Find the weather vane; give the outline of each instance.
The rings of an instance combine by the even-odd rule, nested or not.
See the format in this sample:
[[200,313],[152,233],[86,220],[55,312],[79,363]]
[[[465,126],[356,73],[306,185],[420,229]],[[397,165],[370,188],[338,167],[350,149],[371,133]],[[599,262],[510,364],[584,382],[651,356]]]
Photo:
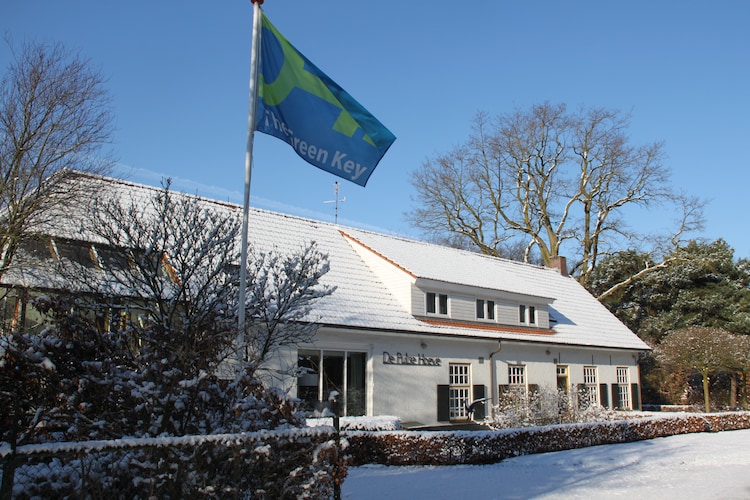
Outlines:
[[335,198],[334,200],[327,200],[323,203],[335,203],[335,224],[339,223],[338,222],[338,208],[339,202],[343,203],[346,201],[346,197],[339,199],[339,184],[337,180],[334,184],[334,188]]

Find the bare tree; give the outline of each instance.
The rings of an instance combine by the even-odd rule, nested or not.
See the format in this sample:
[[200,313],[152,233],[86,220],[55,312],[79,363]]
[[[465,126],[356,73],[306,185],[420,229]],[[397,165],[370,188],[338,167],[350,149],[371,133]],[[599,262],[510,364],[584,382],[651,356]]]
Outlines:
[[286,255],[273,250],[262,253],[251,248],[246,297],[246,332],[239,331],[237,318],[240,256],[239,240],[240,228],[239,211],[225,204],[171,191],[167,180],[163,189],[127,189],[128,185],[106,184],[97,178],[82,176],[77,182],[92,182],[100,187],[100,197],[86,207],[84,219],[86,238],[94,242],[90,249],[60,260],[60,270],[78,293],[78,301],[88,299],[88,308],[97,311],[103,331],[117,331],[130,340],[132,362],[137,366],[145,402],[142,407],[165,417],[152,420],[163,427],[148,429],[151,434],[183,432],[193,422],[201,420],[204,406],[197,404],[198,394],[211,377],[230,379],[229,390],[239,401],[248,396],[263,375],[271,375],[263,381],[274,381],[269,362],[279,349],[313,341],[318,326],[312,310],[315,301],[333,292],[334,288],[319,282],[328,269],[327,256],[319,252],[313,241]]
[[249,274],[247,306],[250,320],[245,333],[248,347],[248,359],[251,370],[261,366],[273,351],[281,347],[290,346],[313,342],[318,326],[311,316],[314,302],[334,292],[334,287],[319,285],[320,280],[329,269],[327,255],[321,253],[313,243],[290,255],[281,255],[275,252],[262,253],[252,252],[249,263],[251,270]]
[[[80,173],[66,182],[86,183],[100,195],[93,203],[70,204],[67,211],[79,240],[61,240],[55,245],[57,257],[46,271],[60,271],[65,285],[58,296],[48,292],[33,302],[38,311],[48,316],[49,327],[38,333],[16,332],[0,338],[0,408],[0,437],[15,450],[17,445],[64,436],[68,438],[175,435],[217,432],[224,433],[267,429],[298,422],[295,403],[275,388],[262,385],[255,377],[276,349],[312,341],[318,326],[312,313],[315,301],[333,292],[334,288],[319,283],[328,268],[327,256],[318,251],[314,241],[286,255],[252,252],[249,263],[247,304],[238,305],[240,253],[238,238],[240,231],[239,211],[228,205],[170,191],[168,180],[163,189],[139,188]],[[237,308],[246,307],[247,332],[238,331]],[[7,468],[0,491],[10,491],[13,481],[13,466]]]
[[89,196],[84,185],[64,182],[70,168],[100,174],[111,166],[111,160],[102,154],[102,147],[108,143],[112,132],[112,119],[109,96],[104,87],[104,80],[88,61],[72,54],[59,44],[50,45],[27,43],[17,52],[13,50],[14,57],[0,82],[0,279],[12,264],[19,245],[23,238],[48,221],[53,208],[67,205],[71,200]]
[[[93,238],[102,243],[94,246],[99,265],[92,267],[67,259],[62,270],[71,280],[78,281],[77,289],[90,291],[112,311],[123,311],[127,305],[129,327],[138,331],[141,341],[168,346],[169,351],[179,359],[179,364],[192,365],[194,369],[211,369],[218,356],[237,336],[235,293],[239,278],[239,251],[236,242],[240,229],[236,213],[207,203],[196,197],[173,193],[167,180],[163,189],[105,191],[87,207],[84,224]],[[82,176],[79,182],[89,182],[90,178]]]
[[[247,332],[238,332],[237,316],[240,256],[239,240],[240,228],[239,213],[226,205],[171,191],[168,179],[163,189],[139,190],[115,190],[100,193],[100,198],[88,205],[85,219],[86,229],[96,242],[94,246],[98,265],[91,268],[68,259],[63,270],[68,278],[78,282],[76,289],[88,291],[109,310],[128,311],[127,321],[142,340],[167,345],[170,352],[193,370],[212,370],[228,356],[234,357],[238,345],[249,370],[252,374],[280,347],[310,342],[318,328],[311,314],[313,302],[331,293],[336,288],[320,284],[320,280],[329,269],[326,255],[319,252],[313,241],[286,256],[274,251],[259,252],[251,247],[247,264],[249,268],[246,299]],[[79,182],[91,181],[83,175]]]
[[719,328],[692,326],[670,333],[657,348],[657,357],[666,364],[678,368],[696,370],[702,377],[705,411],[710,413],[710,377],[720,370],[737,370],[744,367],[737,364],[738,356],[748,347],[745,337],[732,334],[725,330]]
[[534,251],[538,251],[542,262],[547,265],[560,254],[564,244],[572,247],[572,269],[583,283],[602,254],[607,252],[618,238],[632,238],[636,235],[628,227],[622,213],[626,207],[678,202],[682,199],[669,186],[669,171],[662,165],[663,145],[659,143],[636,146],[629,145],[626,133],[629,117],[616,111],[594,108],[572,113],[565,106],[545,103],[532,107],[528,112],[516,111],[492,120],[483,112],[476,115],[472,134],[466,143],[427,161],[413,176],[417,206],[408,216],[412,223],[434,239],[457,239],[487,255],[505,256],[509,240],[525,244],[524,260],[529,261]]

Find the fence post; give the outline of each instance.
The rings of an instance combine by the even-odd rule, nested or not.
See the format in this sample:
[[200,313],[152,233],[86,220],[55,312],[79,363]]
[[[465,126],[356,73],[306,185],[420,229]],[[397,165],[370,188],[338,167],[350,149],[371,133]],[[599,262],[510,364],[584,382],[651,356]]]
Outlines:
[[[336,445],[336,451],[337,469],[341,458],[340,428],[340,418],[338,412],[334,412],[333,421],[335,433]],[[341,483],[340,478],[337,477],[334,481],[334,500],[341,500]]]
[[10,445],[11,451],[5,458],[2,469],[3,469],[2,482],[0,485],[0,500],[11,500],[17,459],[16,457],[16,453],[18,430],[18,419],[16,414],[14,417],[10,434]]
[[2,469],[2,483],[0,486],[0,500],[9,500],[12,498],[12,494],[16,462],[15,452],[13,451],[5,457]]

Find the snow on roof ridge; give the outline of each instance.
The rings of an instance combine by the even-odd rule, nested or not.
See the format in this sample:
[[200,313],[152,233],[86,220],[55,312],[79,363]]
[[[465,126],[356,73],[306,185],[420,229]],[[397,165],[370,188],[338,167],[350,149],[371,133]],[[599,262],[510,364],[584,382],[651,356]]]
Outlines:
[[[432,325],[418,320],[410,311],[395,304],[392,292],[350,246],[356,240],[404,268],[414,267],[415,274],[449,282],[552,299],[556,303],[549,311],[564,320],[555,326],[553,335],[533,335],[503,331],[483,331],[488,337],[547,342],[566,345],[587,345],[642,350],[648,347],[570,276],[564,280],[557,270],[440,245],[408,237],[395,235],[256,208],[251,209],[260,229],[253,241],[262,248],[292,248],[304,240],[316,241],[320,238],[326,252],[331,252],[331,272],[323,278],[339,286],[336,293],[319,302],[319,314],[327,319],[326,325],[385,331],[412,332],[420,334],[446,334],[459,337],[477,335],[478,329]],[[76,172],[80,179],[89,179],[94,185],[99,184],[114,196],[126,196],[128,192],[142,199],[160,188],[106,176]],[[196,198],[207,204],[239,212],[241,206],[175,190],[175,194]],[[463,261],[470,265],[471,278],[458,269],[464,281],[454,281],[457,270],[455,261]],[[441,264],[432,272],[433,261],[419,263],[432,254]],[[492,283],[485,284],[487,269],[493,269],[496,277]],[[488,259],[486,268],[474,259]],[[73,238],[86,237],[83,233],[71,232]],[[54,227],[56,233],[70,229]],[[549,271],[542,276],[537,271]]]
[[[481,253],[469,250],[447,246],[432,242],[403,235],[388,234],[367,229],[343,225],[303,216],[295,215],[251,206],[249,210],[317,224],[323,224],[337,228],[347,236],[355,240],[361,245],[369,248],[371,247],[350,232],[355,231],[381,238],[387,238],[430,247],[443,249],[468,256],[483,258],[493,261],[497,261],[533,269],[544,270],[559,273],[556,269],[544,266]],[[155,192],[164,188],[137,182],[131,181],[117,177],[74,170],[69,171],[74,175],[80,177],[87,177],[98,181],[116,185],[129,186],[141,190]],[[200,195],[179,190],[172,190],[173,193],[234,210],[242,210],[242,205],[232,202],[219,200]]]
[[[468,256],[484,258],[494,261],[498,261],[513,265],[517,265],[534,269],[549,271],[559,274],[559,270],[544,266],[497,256],[489,255],[470,250],[452,247],[428,241],[400,235],[387,234],[365,229],[355,228],[351,228],[357,231],[369,234],[376,237],[383,237],[403,241],[409,243],[421,244],[425,246],[445,249]],[[364,246],[368,246],[351,233],[347,235],[356,240]]]
[[[114,185],[128,186],[134,188],[146,191],[157,192],[164,188],[142,183],[131,181],[117,177],[95,174],[79,171],[71,171],[76,175],[82,177],[88,177],[98,181]],[[243,206],[237,203],[219,200],[202,195],[191,193],[178,189],[174,189],[170,188],[171,192],[183,196],[193,198],[199,201],[221,206],[235,210],[242,210]],[[341,226],[337,224],[308,217],[301,216],[250,206],[249,209],[256,212],[269,214],[297,220],[319,224],[325,224],[331,226]]]
[[[77,176],[90,178],[94,180],[114,185],[118,185],[127,186],[141,190],[157,192],[164,188],[142,183],[131,181],[117,177],[108,176],[78,171],[71,171]],[[193,198],[199,201],[206,202],[231,208],[242,209],[241,205],[231,202],[218,200],[213,198],[209,198],[201,195],[190,193],[177,189],[170,188],[170,191],[179,195]]]

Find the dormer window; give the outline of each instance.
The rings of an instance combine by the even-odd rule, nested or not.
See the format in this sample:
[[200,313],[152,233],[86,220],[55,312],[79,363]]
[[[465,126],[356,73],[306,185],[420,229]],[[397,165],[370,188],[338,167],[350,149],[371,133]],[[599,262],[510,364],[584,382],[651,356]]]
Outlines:
[[535,306],[528,306],[523,304],[519,306],[519,324],[536,325],[536,311]]
[[437,294],[433,292],[427,292],[426,297],[426,310],[427,314],[431,314],[448,315],[448,298],[447,294]]
[[491,300],[477,299],[476,302],[476,318],[480,319],[495,320],[495,302]]

